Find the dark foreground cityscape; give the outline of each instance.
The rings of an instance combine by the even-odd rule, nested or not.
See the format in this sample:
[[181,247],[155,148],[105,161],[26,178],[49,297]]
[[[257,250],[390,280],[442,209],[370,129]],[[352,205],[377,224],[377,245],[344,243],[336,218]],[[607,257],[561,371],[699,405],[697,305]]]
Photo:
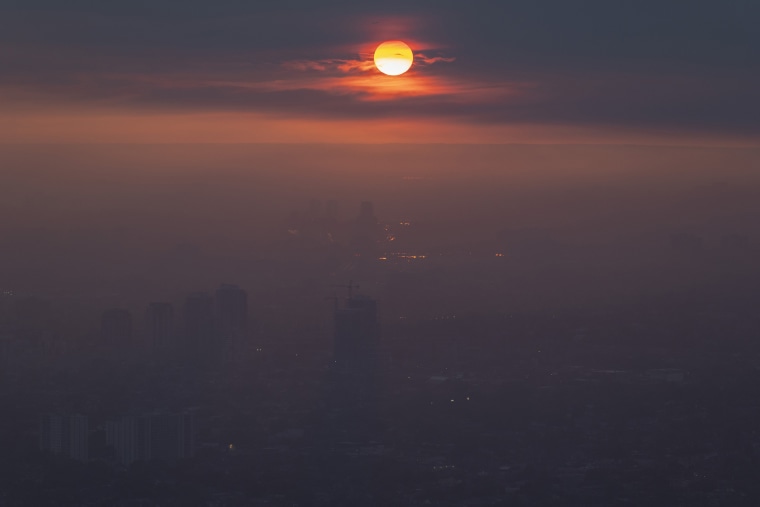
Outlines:
[[760,507],[760,0],[0,0],[0,507]]
[[[5,229],[3,244],[8,284],[0,295],[0,506],[610,506],[757,506],[760,500],[760,282],[758,237],[751,224],[753,194],[732,184],[694,185],[699,199],[666,196],[694,219],[703,202],[724,202],[724,217],[689,228],[657,221],[651,235],[636,234],[632,221],[620,220],[625,199],[619,193],[610,230],[619,250],[572,229],[504,225],[502,217],[485,218],[489,232],[469,237],[455,220],[401,212],[392,202],[317,198],[289,201],[289,213],[259,215],[269,231],[242,257],[205,254],[210,248],[180,242],[137,270],[128,266],[142,254],[129,244],[129,225],[101,244],[82,242],[79,255],[29,229]],[[47,272],[34,255],[45,250],[68,252],[70,269]],[[426,176],[398,176],[399,186],[423,193]],[[198,221],[187,237],[199,237],[217,228]],[[596,220],[590,227],[602,238],[606,226]],[[751,210],[746,222],[736,219],[742,209]],[[477,211],[453,209],[450,217]],[[165,215],[152,213],[151,224]]]

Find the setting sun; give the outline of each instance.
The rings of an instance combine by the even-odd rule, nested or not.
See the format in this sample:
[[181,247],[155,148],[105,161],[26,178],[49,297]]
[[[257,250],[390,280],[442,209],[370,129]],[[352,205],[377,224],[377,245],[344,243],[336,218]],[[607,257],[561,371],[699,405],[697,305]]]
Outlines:
[[411,48],[405,43],[401,41],[388,41],[379,45],[375,51],[374,56],[374,61],[376,66],[382,73],[392,76],[397,76],[406,72],[411,68],[414,58]]

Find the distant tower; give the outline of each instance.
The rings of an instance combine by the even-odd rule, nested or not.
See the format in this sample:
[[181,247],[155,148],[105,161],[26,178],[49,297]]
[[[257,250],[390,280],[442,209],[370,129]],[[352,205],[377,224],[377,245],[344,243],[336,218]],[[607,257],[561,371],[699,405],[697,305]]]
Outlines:
[[373,370],[379,335],[379,330],[377,314],[377,302],[367,296],[360,295],[347,299],[346,307],[335,311],[334,340],[334,359],[336,370],[345,373],[368,374]]
[[131,343],[132,333],[132,318],[131,314],[128,310],[115,308],[104,311],[101,318],[101,333],[104,343],[121,346]]
[[77,461],[87,461],[89,457],[88,448],[89,436],[88,417],[81,415],[45,415],[40,418],[40,450],[66,456]]
[[165,350],[169,348],[172,344],[174,333],[174,310],[172,304],[165,302],[151,302],[148,306],[146,314],[146,330],[147,336],[154,351]]
[[227,284],[223,284],[216,290],[216,306],[217,328],[219,333],[219,337],[228,345],[245,337],[248,327],[248,307],[247,292],[236,285]]
[[13,291],[4,289],[0,289],[0,331],[11,325],[13,318],[13,310],[15,299]]
[[126,416],[106,422],[106,443],[114,449],[117,459],[125,466],[137,461],[161,460],[167,462],[171,462],[184,458],[193,457],[195,449],[195,427],[193,413],[155,413],[138,416]]
[[192,294],[186,298],[183,309],[184,333],[186,342],[184,347],[187,353],[195,360],[203,360],[207,354],[213,352],[214,338],[214,299],[210,294],[203,292]]

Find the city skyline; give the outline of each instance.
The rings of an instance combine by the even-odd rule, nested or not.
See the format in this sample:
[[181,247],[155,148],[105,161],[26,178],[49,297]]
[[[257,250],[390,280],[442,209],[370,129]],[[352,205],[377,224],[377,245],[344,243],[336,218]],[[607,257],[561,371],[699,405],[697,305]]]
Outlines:
[[749,0],[637,1],[571,0],[322,0],[184,0],[5,0],[0,12],[0,507],[344,507],[605,507],[621,505],[755,507],[760,504],[760,124],[760,2]]

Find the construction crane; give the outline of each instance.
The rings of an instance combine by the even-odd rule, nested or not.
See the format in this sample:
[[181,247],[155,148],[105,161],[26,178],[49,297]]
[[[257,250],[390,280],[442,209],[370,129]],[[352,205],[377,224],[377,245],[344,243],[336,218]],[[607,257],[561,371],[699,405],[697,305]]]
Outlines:
[[358,289],[361,287],[358,285],[353,285],[353,280],[349,280],[349,283],[346,285],[330,285],[330,287],[337,288],[344,288],[348,290],[348,299],[351,300],[353,296],[353,289]]

